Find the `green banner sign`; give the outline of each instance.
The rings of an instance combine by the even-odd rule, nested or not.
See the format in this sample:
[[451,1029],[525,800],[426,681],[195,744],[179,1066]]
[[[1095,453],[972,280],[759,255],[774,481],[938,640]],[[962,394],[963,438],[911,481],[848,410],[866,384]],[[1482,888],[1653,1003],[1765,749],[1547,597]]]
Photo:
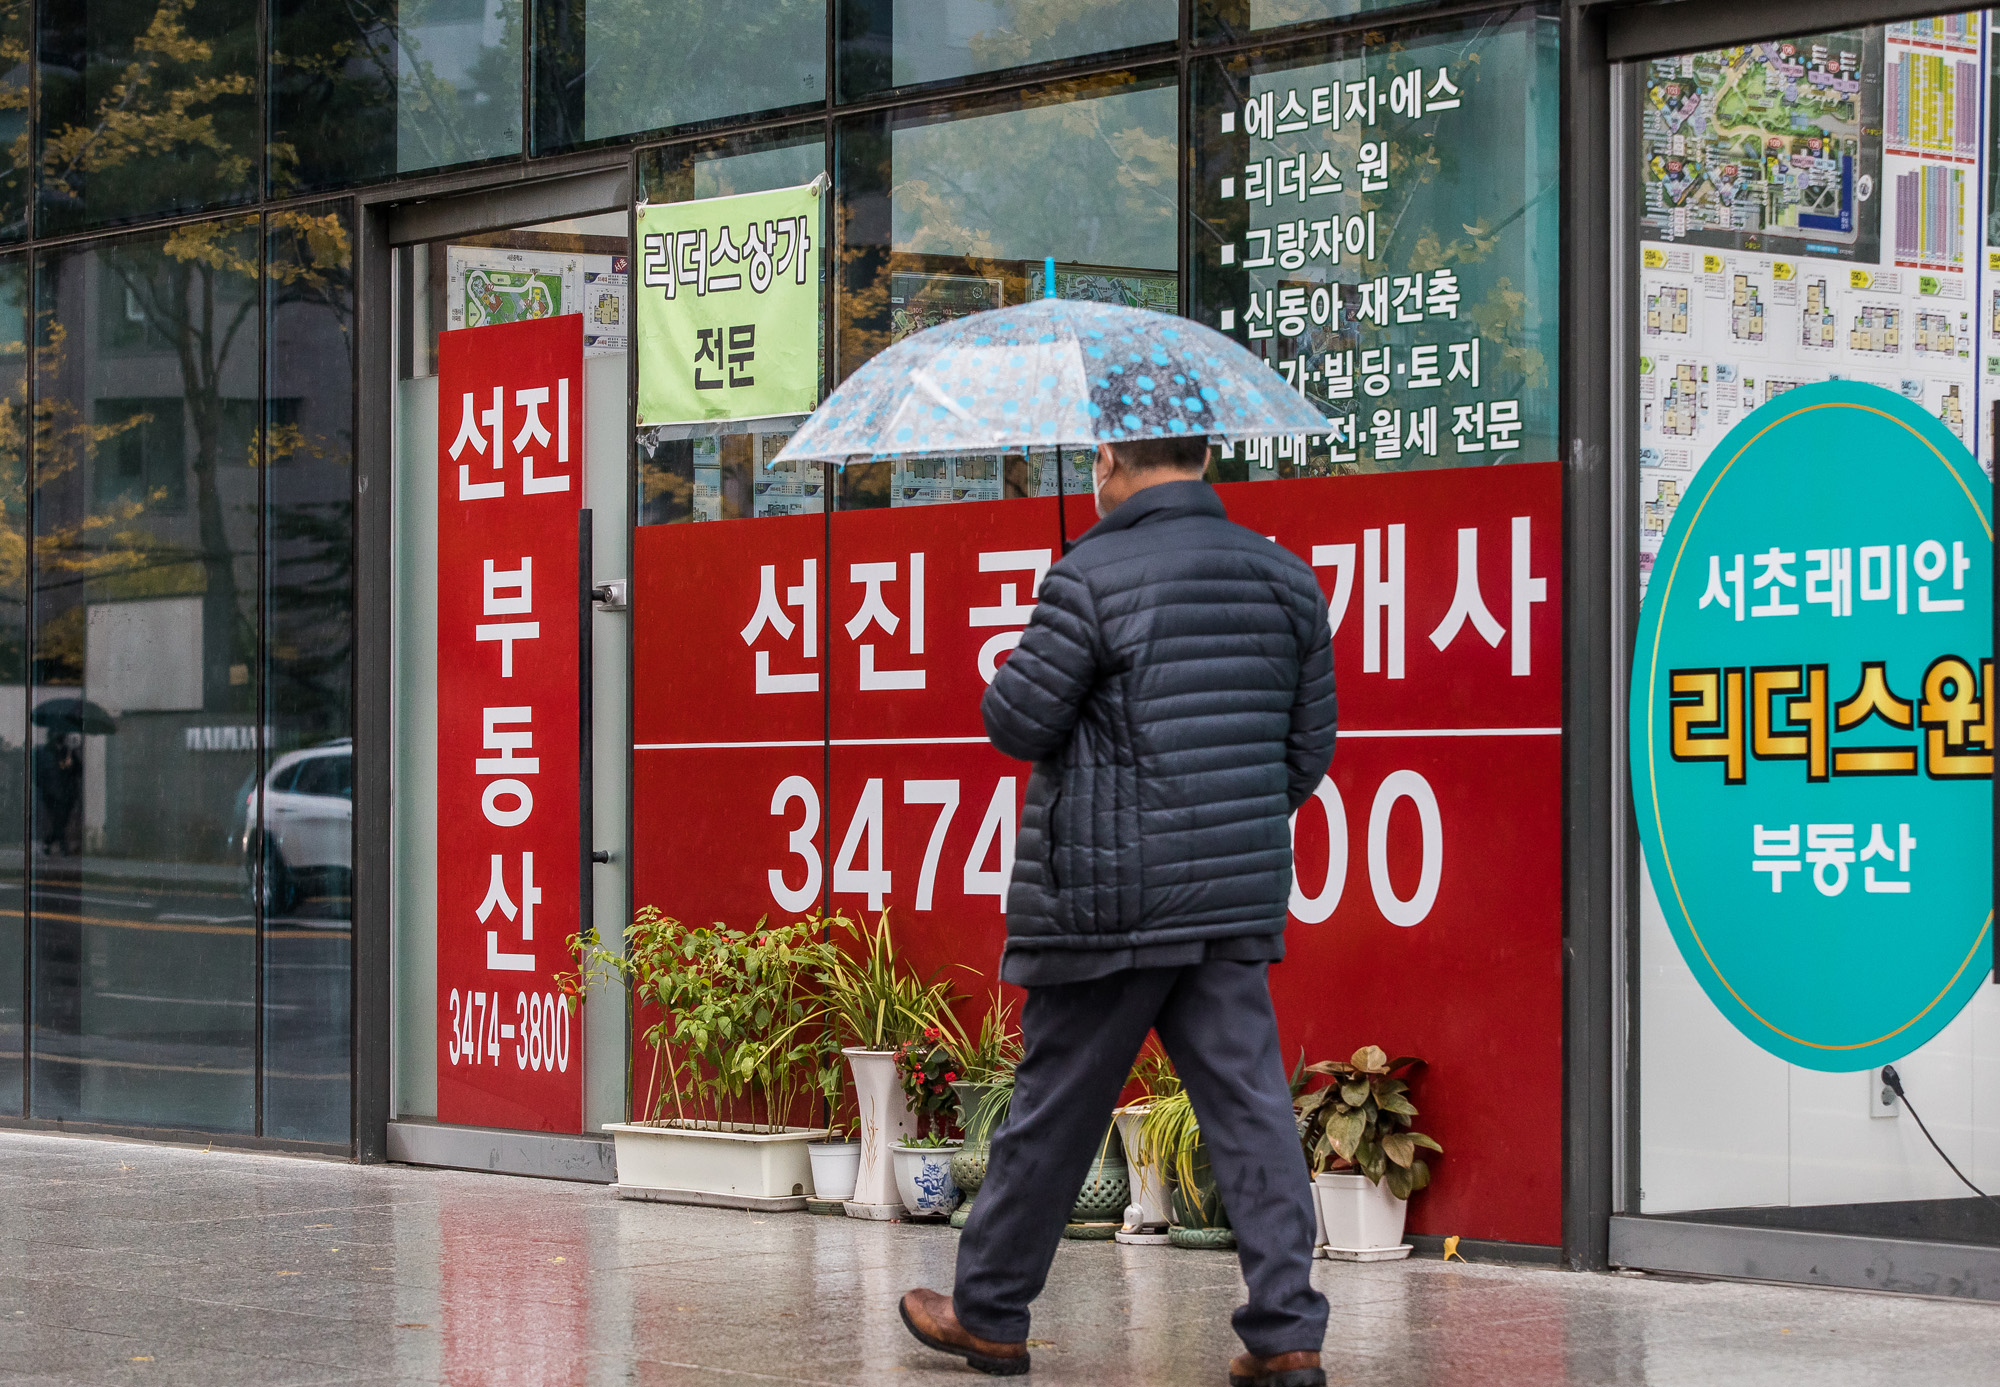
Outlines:
[[1741,420],[1694,477],[1665,536],[1644,600],[1631,684],[1630,751],[1637,820],[1654,891],[1684,961],[1715,1006],[1748,1038],[1775,1056],[1816,1071],[1863,1071],[1903,1057],[1937,1034],[1992,975],[1994,691],[1991,485],[1960,441],[1919,405],[1876,385],[1836,381],[1786,391]]
[[635,308],[638,345],[638,422],[643,426],[762,418],[807,413],[818,403],[822,289],[819,246],[821,181],[799,187],[688,202],[642,205],[638,213],[640,276]]

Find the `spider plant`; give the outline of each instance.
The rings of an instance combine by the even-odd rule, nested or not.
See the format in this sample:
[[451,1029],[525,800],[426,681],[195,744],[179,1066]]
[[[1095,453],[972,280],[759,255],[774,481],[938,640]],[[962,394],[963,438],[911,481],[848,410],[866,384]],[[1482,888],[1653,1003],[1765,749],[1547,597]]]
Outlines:
[[1159,1172],[1175,1193],[1177,1206],[1187,1209],[1195,1227],[1222,1226],[1225,1217],[1191,1101],[1183,1089],[1153,1100],[1140,1125],[1135,1151],[1128,1153],[1135,1164]]

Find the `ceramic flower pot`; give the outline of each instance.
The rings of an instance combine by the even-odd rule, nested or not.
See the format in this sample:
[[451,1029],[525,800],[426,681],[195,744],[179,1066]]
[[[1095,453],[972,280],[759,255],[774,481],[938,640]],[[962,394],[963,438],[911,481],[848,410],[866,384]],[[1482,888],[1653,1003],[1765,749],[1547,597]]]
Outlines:
[[916,1135],[915,1121],[908,1111],[896,1071],[893,1050],[843,1049],[850,1064],[860,1121],[859,1157],[855,1188],[845,1210],[852,1217],[885,1220],[899,1217],[903,1210],[891,1154],[893,1146]]
[[1137,1145],[1139,1129],[1148,1110],[1148,1105],[1136,1104],[1116,1111],[1115,1119],[1122,1147],[1125,1153],[1132,1190],[1131,1202],[1140,1208],[1142,1225],[1146,1227],[1161,1227],[1169,1223],[1171,1215],[1166,1188],[1159,1171],[1141,1166],[1132,1158]]
[[825,1201],[845,1201],[853,1198],[859,1169],[861,1147],[858,1142],[812,1142],[807,1147],[812,1171],[815,1198]]
[[959,1191],[951,1176],[950,1165],[958,1147],[917,1147],[898,1145],[892,1149],[896,1181],[903,1206],[913,1216],[948,1216],[959,1202]]
[[1107,1142],[1090,1165],[1070,1215],[1070,1222],[1074,1224],[1119,1223],[1130,1200],[1130,1179],[1123,1155],[1116,1142]]
[[1390,1193],[1386,1180],[1378,1185],[1365,1176],[1351,1171],[1322,1173],[1315,1178],[1315,1192],[1325,1229],[1325,1238],[1329,1256],[1382,1255],[1407,1255],[1407,1246],[1402,1242],[1408,1203]]

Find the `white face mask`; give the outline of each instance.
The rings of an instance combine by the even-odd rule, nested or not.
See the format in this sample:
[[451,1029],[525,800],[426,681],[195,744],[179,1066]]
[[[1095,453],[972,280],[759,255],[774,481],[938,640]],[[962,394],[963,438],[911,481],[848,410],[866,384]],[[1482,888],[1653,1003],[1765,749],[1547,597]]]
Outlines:
[[1093,499],[1095,508],[1100,519],[1104,517],[1106,512],[1101,492],[1101,473],[1099,465],[1099,459],[1094,458],[1091,470],[1093,490]]

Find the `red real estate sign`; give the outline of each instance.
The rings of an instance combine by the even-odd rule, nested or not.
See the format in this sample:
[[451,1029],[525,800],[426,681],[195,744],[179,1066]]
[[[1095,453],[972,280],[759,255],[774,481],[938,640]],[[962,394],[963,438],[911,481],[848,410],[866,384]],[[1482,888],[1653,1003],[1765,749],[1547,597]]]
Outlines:
[[[1341,737],[1330,775],[1294,822],[1297,862],[1286,961],[1271,972],[1287,1054],[1343,1058],[1363,1043],[1429,1058],[1420,1126],[1448,1147],[1434,1187],[1412,1209],[1413,1228],[1532,1243],[1560,1241],[1561,909],[1561,468],[1539,464],[1221,486],[1231,516],[1307,559],[1327,592],[1341,705]],[[991,978],[1004,942],[1003,898],[1029,769],[986,744],[978,697],[1030,618],[1042,575],[1061,552],[1058,503],[1039,499],[640,529],[635,538],[635,900],[692,921],[793,917],[822,904],[855,915],[891,910],[901,944],[920,970],[961,964]],[[961,989],[976,994],[990,984],[955,968]],[[1066,498],[1073,532],[1089,500]]]
[[551,980],[571,964],[564,942],[579,929],[583,862],[581,839],[579,513],[582,503],[582,319],[568,316],[444,333],[439,339],[437,913],[438,1117],[444,1122],[560,1132],[581,1131],[581,1039]]

